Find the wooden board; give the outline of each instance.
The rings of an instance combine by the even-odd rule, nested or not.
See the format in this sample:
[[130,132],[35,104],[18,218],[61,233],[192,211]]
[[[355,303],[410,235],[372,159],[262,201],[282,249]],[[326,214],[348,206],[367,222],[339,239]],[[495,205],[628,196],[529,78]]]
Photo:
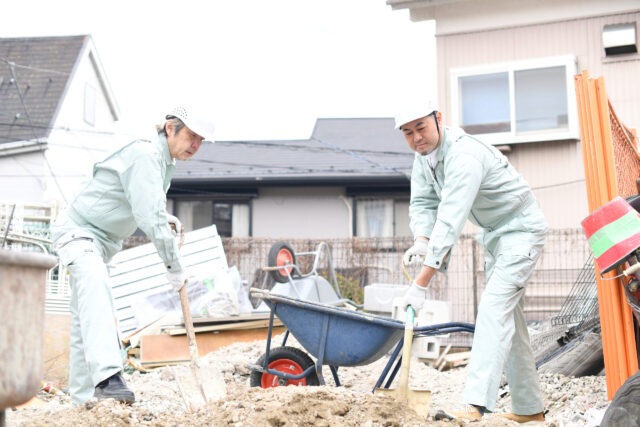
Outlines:
[[[195,327],[194,329],[196,333],[229,330],[241,330],[261,328],[268,328],[269,323],[269,319],[263,319],[259,320],[239,322],[209,325]],[[186,330],[183,326],[169,328],[165,331],[170,335],[186,335]],[[282,326],[282,322],[276,317],[274,320],[274,326]]]
[[[173,336],[164,334],[162,335],[150,335],[141,337],[140,360],[142,365],[147,367],[167,365],[190,361],[187,339],[186,335],[177,335]],[[268,328],[258,328],[260,329],[238,330],[232,330],[216,332],[209,332],[196,334],[196,338],[199,356],[201,357],[222,347],[238,342],[248,342],[266,339],[268,334]],[[274,327],[273,334],[279,334],[285,331],[285,327]],[[248,364],[253,361],[247,361]]]

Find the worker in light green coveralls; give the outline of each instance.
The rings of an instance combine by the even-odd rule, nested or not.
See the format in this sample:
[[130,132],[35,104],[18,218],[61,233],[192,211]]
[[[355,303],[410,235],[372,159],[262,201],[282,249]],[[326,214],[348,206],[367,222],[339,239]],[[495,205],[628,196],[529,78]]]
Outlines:
[[415,238],[414,245],[403,255],[404,264],[423,262],[423,267],[404,296],[403,305],[421,309],[426,298],[426,289],[436,271],[447,271],[447,258],[467,219],[482,228],[481,237],[485,251],[486,288],[480,301],[462,407],[437,411],[436,419],[478,420],[494,409],[504,368],[511,393],[512,413],[500,415],[517,422],[544,421],[542,398],[523,309],[525,288],[543,248],[547,230],[547,223],[529,186],[499,150],[467,134],[461,129],[442,126],[442,116],[433,103],[426,103],[396,117],[396,127],[401,130],[411,149],[416,152],[411,179],[410,224]]
[[156,141],[136,140],[94,165],[92,179],[81,188],[64,213],[56,219],[52,232],[55,248],[61,263],[69,270],[71,290],[71,312],[69,390],[74,404],[81,404],[91,398],[113,398],[121,402],[132,403],[135,397],[125,384],[121,374],[123,368],[109,278],[106,263],[122,248],[122,240],[133,234],[138,227],[151,239],[167,269],[166,278],[176,293],[184,284],[189,275],[181,262],[177,245],[169,224],[174,224],[177,230],[181,229],[180,221],[166,212],[166,196],[175,167],[175,159],[188,160],[197,152],[204,140],[212,141],[214,128],[210,118],[197,111],[178,106],[167,116],[163,125],[159,127]]

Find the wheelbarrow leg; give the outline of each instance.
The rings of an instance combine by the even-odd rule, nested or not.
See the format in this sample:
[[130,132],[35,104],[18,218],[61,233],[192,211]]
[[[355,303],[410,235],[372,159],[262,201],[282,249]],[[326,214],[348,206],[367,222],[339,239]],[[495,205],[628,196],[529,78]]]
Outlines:
[[289,336],[289,331],[290,330],[286,329],[283,340],[282,344],[283,348],[286,344],[287,340]]
[[264,366],[263,367],[265,370],[268,369],[270,348],[273,328],[273,326],[275,311],[277,304],[276,305],[275,303],[270,312],[269,325],[268,329],[268,333],[266,345],[265,358]]
[[[394,362],[397,358],[403,346],[404,338],[402,338],[398,343],[381,374],[374,387],[371,393],[374,393],[377,388],[379,388],[382,383],[386,377]],[[384,387],[388,389],[395,376],[400,366],[401,358],[399,359],[388,381]]]
[[326,344],[326,339],[328,335],[329,319],[330,316],[324,316],[323,321],[321,338],[319,348],[318,360],[316,364],[316,372],[319,379],[320,385],[326,385],[323,375],[322,370],[322,366],[324,359],[325,350]]
[[339,380],[337,370],[338,372],[338,366],[330,365],[330,369],[334,379],[335,383],[337,387],[340,387],[341,385]]

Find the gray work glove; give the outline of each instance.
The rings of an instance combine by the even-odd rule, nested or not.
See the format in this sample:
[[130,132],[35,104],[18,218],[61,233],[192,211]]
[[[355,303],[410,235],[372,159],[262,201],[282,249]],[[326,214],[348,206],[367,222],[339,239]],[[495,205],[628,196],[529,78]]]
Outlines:
[[416,312],[421,309],[425,303],[427,291],[427,287],[423,287],[419,285],[414,281],[406,292],[403,297],[402,302],[401,308],[406,311],[408,305],[411,305]]
[[429,242],[426,240],[420,239],[416,239],[413,246],[404,253],[403,260],[404,265],[409,265],[415,263],[419,263],[423,262],[424,257],[426,256]]
[[184,268],[177,272],[167,272],[166,277],[173,290],[178,293],[185,284],[189,276],[186,270]]

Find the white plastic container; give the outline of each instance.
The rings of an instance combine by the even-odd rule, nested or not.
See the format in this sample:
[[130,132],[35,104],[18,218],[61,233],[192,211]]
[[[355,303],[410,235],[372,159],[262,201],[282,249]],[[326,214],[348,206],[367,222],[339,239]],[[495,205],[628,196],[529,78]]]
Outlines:
[[403,296],[409,287],[408,285],[390,284],[375,283],[364,287],[364,310],[369,312],[380,313],[390,315],[393,313],[393,304],[395,298]]

